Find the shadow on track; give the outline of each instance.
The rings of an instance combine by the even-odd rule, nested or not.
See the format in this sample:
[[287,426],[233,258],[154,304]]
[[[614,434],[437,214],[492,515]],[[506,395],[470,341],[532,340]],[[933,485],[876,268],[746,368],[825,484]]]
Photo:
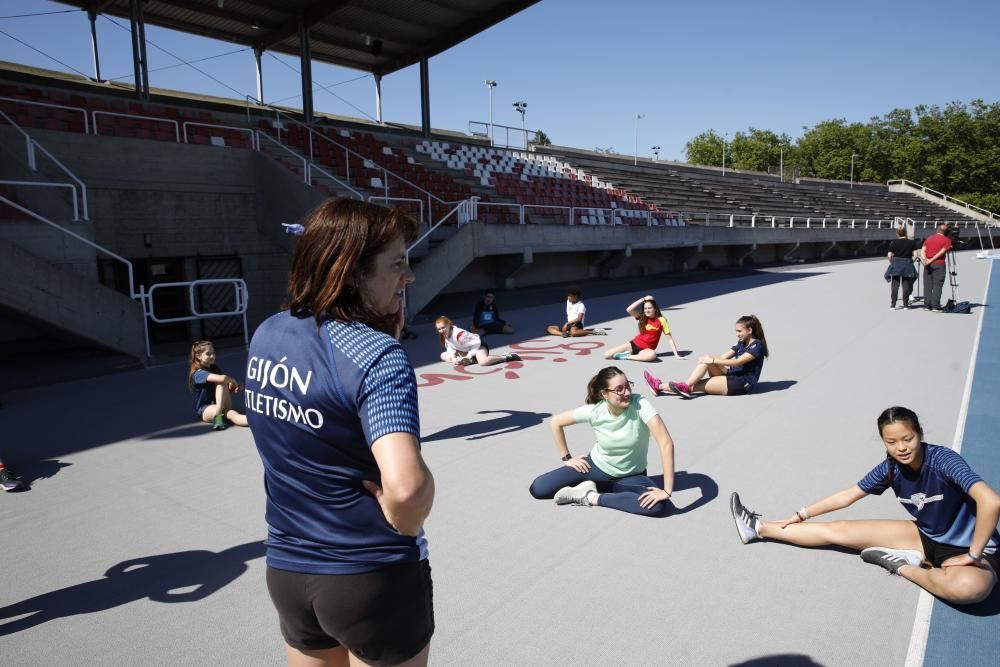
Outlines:
[[454,425],[427,436],[421,438],[422,443],[463,437],[467,440],[477,440],[514,432],[532,427],[541,424],[551,413],[539,413],[501,409],[503,410],[482,410],[475,414],[503,414],[505,415],[482,421]]
[[218,553],[204,550],[179,552],[151,556],[124,561],[111,567],[102,578],[50,592],[0,608],[0,619],[23,617],[0,625],[0,636],[16,633],[56,619],[102,611],[146,598],[155,602],[170,603],[192,602],[208,597],[236,579],[248,569],[246,562],[265,556],[264,542],[254,541],[227,549]]
[[823,665],[815,661],[809,656],[801,654],[781,654],[758,657],[743,662],[730,664],[729,667],[823,667]]
[[[702,473],[692,473],[685,471],[675,471],[673,493],[698,488],[701,492],[701,496],[691,504],[679,507],[671,502],[671,509],[662,516],[676,516],[688,513],[713,501],[719,495],[719,487],[713,479]],[[663,474],[649,476],[662,489],[663,481]]]

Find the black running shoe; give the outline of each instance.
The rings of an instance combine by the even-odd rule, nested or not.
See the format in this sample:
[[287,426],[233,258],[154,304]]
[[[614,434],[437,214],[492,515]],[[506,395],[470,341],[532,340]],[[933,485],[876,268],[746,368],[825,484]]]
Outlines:
[[0,469],[0,488],[8,492],[23,489],[25,486],[24,482],[16,475],[7,468]]

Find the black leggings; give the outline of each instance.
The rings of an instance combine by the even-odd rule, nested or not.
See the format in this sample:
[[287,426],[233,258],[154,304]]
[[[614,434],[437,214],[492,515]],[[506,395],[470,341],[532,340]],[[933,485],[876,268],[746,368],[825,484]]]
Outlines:
[[891,288],[891,305],[895,306],[897,302],[897,298],[900,285],[902,282],[902,298],[904,306],[908,306],[915,279],[898,276],[892,276],[890,284]]
[[661,501],[647,509],[640,506],[638,498],[651,487],[660,488],[644,473],[622,477],[613,477],[603,472],[596,466],[589,455],[585,459],[590,467],[589,473],[581,473],[571,467],[564,465],[540,476],[534,480],[529,489],[532,496],[537,499],[551,499],[559,489],[568,486],[573,486],[587,480],[596,481],[600,494],[597,505],[634,514],[657,517],[667,515],[672,505],[667,501]]

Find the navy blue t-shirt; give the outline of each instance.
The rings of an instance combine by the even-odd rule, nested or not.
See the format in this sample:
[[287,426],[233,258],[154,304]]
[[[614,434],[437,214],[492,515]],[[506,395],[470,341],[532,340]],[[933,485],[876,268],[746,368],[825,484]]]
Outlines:
[[741,366],[729,366],[727,371],[728,375],[740,378],[746,386],[748,393],[758,382],[763,367],[765,347],[760,340],[754,340],[748,345],[740,342],[730,348],[734,353],[734,358],[738,358],[745,353],[750,353],[755,358]]
[[195,371],[192,376],[192,389],[195,394],[195,412],[200,417],[206,405],[214,404],[215,400],[215,385],[208,382],[209,371],[202,368]]
[[[924,451],[924,460],[919,470],[915,472],[907,466],[885,460],[873,469],[857,484],[864,493],[880,495],[888,488],[889,465],[893,467],[892,489],[903,507],[914,517],[918,529],[936,542],[962,548],[970,548],[975,527],[976,505],[967,492],[973,485],[982,480],[968,465],[959,454],[948,448],[927,444]],[[986,548],[985,553],[995,553],[1000,539],[995,529]]]
[[396,340],[363,324],[327,321],[318,329],[312,316],[295,316],[286,311],[268,318],[256,331],[250,345],[244,397],[248,420],[264,469],[268,531],[267,563],[274,568],[301,573],[348,574],[372,571],[394,563],[422,560],[427,557],[427,543],[422,531],[418,537],[400,535],[389,525],[375,498],[362,486],[362,480],[380,481],[379,469],[370,448],[378,438],[398,431],[420,437],[415,374],[404,350]]

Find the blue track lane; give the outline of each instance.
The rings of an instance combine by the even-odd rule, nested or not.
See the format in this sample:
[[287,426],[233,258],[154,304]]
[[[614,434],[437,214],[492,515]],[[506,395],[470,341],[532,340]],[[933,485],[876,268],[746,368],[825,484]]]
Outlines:
[[[961,453],[973,469],[994,489],[1000,489],[1000,267],[995,262],[991,271],[976,360]],[[924,663],[925,667],[943,667],[1000,664],[1000,584],[988,599],[979,605],[952,607],[938,600],[934,601]]]

